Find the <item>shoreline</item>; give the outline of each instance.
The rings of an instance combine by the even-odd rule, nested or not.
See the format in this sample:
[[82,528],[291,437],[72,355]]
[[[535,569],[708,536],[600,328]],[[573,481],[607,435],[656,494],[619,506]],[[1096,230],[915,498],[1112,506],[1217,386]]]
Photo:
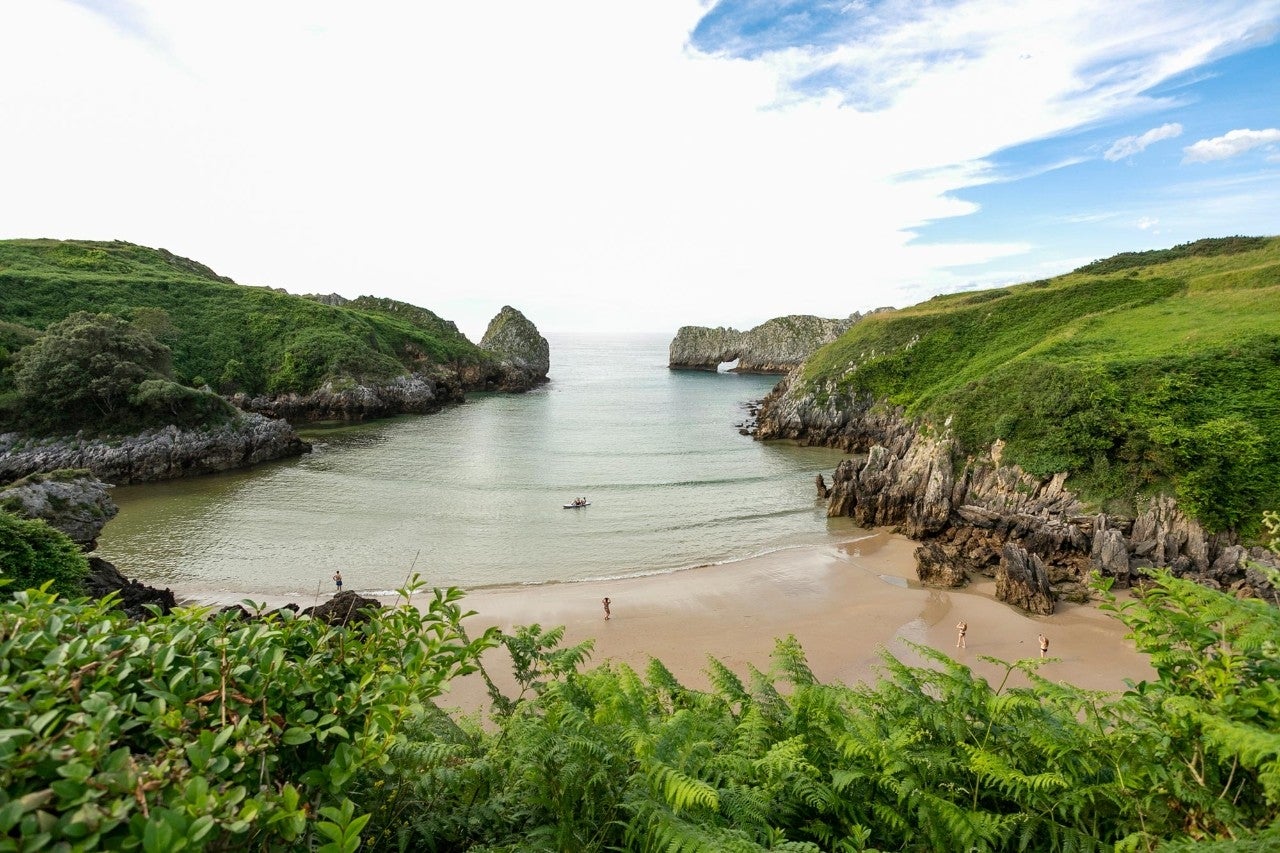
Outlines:
[[[1003,669],[983,658],[1011,661],[1038,657],[1037,634],[1044,632],[1050,639],[1049,659],[1038,672],[1044,677],[1087,689],[1117,692],[1154,674],[1146,658],[1135,651],[1120,620],[1091,604],[1060,603],[1053,617],[1031,616],[994,598],[994,581],[982,576],[957,591],[924,587],[915,579],[914,540],[885,531],[870,531],[837,543],[788,547],[740,560],[618,579],[493,586],[467,590],[462,605],[470,612],[463,625],[473,637],[493,626],[510,633],[517,625],[565,626],[563,646],[595,640],[587,666],[624,664],[642,673],[651,657],[659,659],[683,683],[698,690],[710,687],[704,671],[709,654],[743,677],[751,666],[767,672],[776,639],[796,636],[817,679],[851,685],[876,680],[883,650],[914,666],[925,662],[908,643],[938,648],[995,684],[1003,677]],[[487,695],[478,674],[455,680],[438,703],[463,713],[480,713],[487,708]],[[493,680],[510,696],[515,685],[505,650],[491,649],[483,660]],[[968,622],[967,648],[955,649],[957,621]],[[612,617],[605,621],[601,598],[611,598]],[[282,606],[289,598],[267,596],[265,605]],[[390,594],[376,597],[387,606],[403,600]],[[1015,672],[1009,686],[1025,686],[1026,677]],[[328,589],[316,597],[316,604],[333,596]],[[210,605],[208,597],[189,602]],[[293,599],[302,607],[313,602]]]

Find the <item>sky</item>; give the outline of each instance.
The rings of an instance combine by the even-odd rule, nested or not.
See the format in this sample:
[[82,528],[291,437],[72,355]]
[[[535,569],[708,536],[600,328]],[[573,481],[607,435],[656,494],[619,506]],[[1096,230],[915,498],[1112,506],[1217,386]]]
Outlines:
[[514,305],[545,332],[665,332],[687,325],[751,327],[775,316],[803,313],[831,317],[1064,273],[1093,259],[1213,236],[1280,234],[1280,0],[813,0],[477,1],[440,3],[209,0],[3,0],[0,17],[0,238],[121,239],[191,257],[240,282],[308,293],[386,296],[430,308],[477,340],[502,305]]

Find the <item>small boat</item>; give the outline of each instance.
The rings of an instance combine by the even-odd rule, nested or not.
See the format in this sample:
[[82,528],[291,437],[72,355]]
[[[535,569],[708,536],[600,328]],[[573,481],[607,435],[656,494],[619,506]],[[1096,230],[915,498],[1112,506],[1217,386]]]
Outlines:
[[564,504],[562,508],[569,509],[583,508],[590,505],[591,501],[585,501],[581,503],[573,502],[575,503]]

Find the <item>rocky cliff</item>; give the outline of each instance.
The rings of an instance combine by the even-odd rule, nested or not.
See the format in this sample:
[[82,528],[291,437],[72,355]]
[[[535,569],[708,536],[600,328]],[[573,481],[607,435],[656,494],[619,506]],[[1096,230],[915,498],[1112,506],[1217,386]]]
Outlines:
[[83,470],[57,470],[48,473],[31,475],[0,489],[0,508],[26,518],[42,520],[63,533],[85,551],[93,550],[101,530],[119,511],[109,494],[110,486]]
[[480,343],[480,347],[496,356],[500,364],[500,372],[491,383],[495,390],[510,391],[524,391],[546,382],[550,365],[549,344],[533,324],[520,311],[505,305],[490,323]]
[[87,438],[82,435],[56,438],[30,438],[17,433],[0,434],[0,483],[39,473],[69,468],[84,469],[107,482],[122,484],[159,480],[231,469],[308,452],[311,446],[300,439],[287,422],[248,412],[225,425],[198,429],[181,429],[169,426],[115,439]]
[[423,414],[437,411],[448,405],[463,402],[466,382],[462,375],[448,370],[440,370],[433,376],[415,373],[378,383],[360,383],[352,381],[330,381],[308,394],[247,395],[239,393],[228,398],[236,407],[273,418],[282,418],[294,421],[331,420],[357,420],[409,413]]
[[746,332],[724,327],[715,328],[687,326],[681,328],[669,346],[669,367],[675,369],[691,369],[715,371],[721,363],[738,361],[735,372],[783,374],[798,366],[819,347],[836,339],[862,316],[856,313],[843,320],[825,319],[810,315],[793,315],[772,319]]
[[1210,535],[1179,509],[1171,497],[1149,499],[1134,519],[1092,512],[1066,487],[1067,473],[1036,479],[1017,467],[1002,464],[1000,443],[981,456],[961,456],[946,423],[937,427],[908,421],[900,409],[863,397],[849,397],[828,386],[805,390],[794,373],[778,385],[761,405],[756,431],[757,438],[786,438],[843,449],[858,456],[841,462],[834,475],[828,505],[829,516],[852,516],[863,527],[888,527],[923,542],[916,554],[919,575],[926,584],[961,586],[973,572],[995,576],[999,597],[1038,613],[1051,613],[1057,597],[1086,598],[1089,573],[1096,570],[1125,586],[1145,568],[1162,567],[1216,588],[1270,598],[1275,592],[1253,563],[1276,565],[1275,556],[1261,548],[1247,549],[1231,534]]

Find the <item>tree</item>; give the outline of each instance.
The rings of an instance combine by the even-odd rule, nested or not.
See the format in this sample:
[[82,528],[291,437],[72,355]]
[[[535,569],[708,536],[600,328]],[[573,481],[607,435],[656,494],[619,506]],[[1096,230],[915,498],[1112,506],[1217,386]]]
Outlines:
[[33,411],[42,411],[44,421],[71,425],[116,420],[139,385],[147,379],[168,379],[170,368],[170,350],[149,333],[113,315],[77,312],[50,327],[40,338],[15,355],[15,384],[23,403]]

